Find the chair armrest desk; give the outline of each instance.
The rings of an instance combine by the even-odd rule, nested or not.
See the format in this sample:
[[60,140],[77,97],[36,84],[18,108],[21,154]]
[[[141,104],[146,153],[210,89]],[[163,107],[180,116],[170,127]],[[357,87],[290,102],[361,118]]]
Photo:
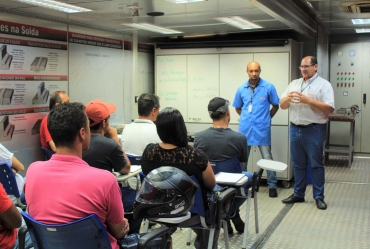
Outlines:
[[117,172],[114,172],[114,174],[118,182],[126,181],[130,178],[138,175],[142,170],[140,169],[137,170],[133,172],[128,173],[130,174],[122,175]]

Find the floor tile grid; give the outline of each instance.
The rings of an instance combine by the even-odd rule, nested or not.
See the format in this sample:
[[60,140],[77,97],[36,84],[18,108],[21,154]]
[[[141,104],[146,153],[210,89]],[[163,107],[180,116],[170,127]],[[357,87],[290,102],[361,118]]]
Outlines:
[[[359,249],[370,248],[369,230],[370,218],[370,214],[369,210],[370,204],[370,189],[368,185],[349,184],[337,183],[327,183],[325,191],[327,196],[325,199],[328,205],[328,209],[324,211],[316,208],[315,201],[311,198],[306,198],[306,203],[296,203],[266,243],[263,248],[282,248],[287,249],[292,248],[350,248]],[[310,186],[307,190],[306,196],[312,196],[312,187]]]
[[[274,198],[268,198],[268,190],[267,186],[261,186],[258,195],[258,203],[259,225],[259,232],[257,235],[255,230],[254,209],[254,201],[255,200],[251,199],[252,203],[251,204],[248,236],[247,243],[247,248],[251,248],[256,241],[259,237],[266,229],[281,210],[285,206],[281,202],[282,197]],[[179,229],[172,235],[173,239],[173,248],[185,249],[194,248],[193,244],[195,237],[195,233],[192,233],[191,245],[189,246],[186,245],[187,239],[188,229]],[[231,249],[236,248],[241,248],[243,240],[243,234],[239,234],[232,225],[234,229],[234,234],[229,237],[229,244]],[[218,242],[219,248],[225,248],[224,235],[222,228]],[[291,193],[291,189],[287,189],[279,188],[278,191],[279,195],[284,196],[289,196]],[[246,201],[241,207],[241,211],[240,213],[242,220],[245,220],[246,208]],[[160,227],[157,225],[152,228]]]

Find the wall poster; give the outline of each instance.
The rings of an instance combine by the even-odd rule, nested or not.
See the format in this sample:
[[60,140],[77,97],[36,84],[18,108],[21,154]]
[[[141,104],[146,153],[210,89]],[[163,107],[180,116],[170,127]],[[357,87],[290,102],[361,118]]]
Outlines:
[[52,29],[0,20],[0,142],[12,152],[16,152],[16,156],[26,167],[34,161],[40,159],[40,146],[39,131],[41,120],[49,112],[49,98],[52,93],[60,90],[68,92],[68,67],[67,32],[62,30]]

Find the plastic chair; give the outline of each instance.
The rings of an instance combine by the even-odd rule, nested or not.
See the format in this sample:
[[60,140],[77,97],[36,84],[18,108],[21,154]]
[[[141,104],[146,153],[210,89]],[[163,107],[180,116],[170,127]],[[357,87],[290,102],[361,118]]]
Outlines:
[[128,154],[126,154],[128,158],[130,161],[131,165],[141,165],[140,159],[141,161],[141,156],[136,156]]
[[[198,189],[195,194],[194,204],[189,211],[199,217],[199,224],[194,224],[188,225],[188,221],[179,224],[179,227],[210,229],[210,234],[208,242],[208,249],[212,249],[215,229],[220,229],[221,224],[222,220],[226,222],[229,218],[231,206],[236,194],[236,188],[229,188],[224,191],[219,193],[217,203],[217,211],[215,224],[208,225],[206,222],[206,209],[204,201],[206,198],[203,197],[203,189]],[[229,243],[227,235],[228,234],[227,225],[225,230],[224,228],[225,238],[225,245],[226,249],[230,248],[229,247]],[[188,236],[187,245],[190,245],[192,231],[189,229]],[[199,183],[195,176],[190,176],[198,185]]]
[[16,197],[17,201],[17,205],[24,210],[26,209],[26,205],[23,204],[20,199],[20,195],[16,181],[14,174],[11,168],[6,164],[2,164],[1,166],[0,164],[0,181],[2,184],[8,195],[12,195]]
[[[125,214],[132,214],[133,206],[137,192],[139,191],[140,187],[141,180],[139,175],[137,175],[132,177],[137,179],[136,180],[136,184],[135,188],[130,186],[128,182],[129,182],[131,178],[128,180],[123,181],[119,182],[121,184],[122,200],[125,205],[124,204],[125,210]],[[127,154],[126,154],[128,158],[130,161],[131,165],[140,165],[140,162],[141,156],[135,156]]]
[[[118,182],[120,186],[122,202],[124,207],[125,217],[129,220],[130,224],[130,233],[139,233],[141,225],[142,219],[138,219],[134,220],[132,217],[133,211],[133,206],[135,199],[136,195],[140,188],[141,183],[139,175],[137,173],[136,175],[132,173],[133,171],[130,171],[131,176],[128,179],[126,176],[124,180],[120,180],[120,173],[116,172],[113,172],[117,178]],[[133,169],[134,165],[140,164],[140,160],[141,156],[134,156],[126,154],[131,164],[131,170]]]
[[[246,215],[243,240],[243,244],[242,248],[246,248],[247,236],[248,232],[249,220],[250,209],[251,203],[251,197],[254,197],[255,224],[256,233],[259,233],[258,212],[258,206],[257,193],[259,189],[261,177],[264,169],[261,169],[257,172],[253,172],[252,186],[246,190],[245,185],[239,187],[237,198],[243,198],[247,199]],[[215,175],[220,172],[235,173],[242,173],[239,158],[235,157],[224,161],[214,162],[210,162]],[[223,224],[224,230],[227,225],[225,221]],[[225,234],[225,238],[228,237],[228,234]]]
[[[230,213],[230,209],[233,200],[236,194],[236,188],[230,188],[222,192],[218,195],[216,220],[215,224],[207,225],[205,217],[206,213],[206,208],[204,204],[203,191],[200,187],[195,193],[194,203],[189,211],[193,217],[183,222],[178,224],[177,226],[182,228],[193,228],[210,229],[210,234],[208,244],[208,249],[212,249],[213,243],[214,233],[215,229],[220,229],[221,220],[225,220],[229,218]],[[190,245],[192,231],[189,229],[187,245]],[[144,226],[144,232],[148,231],[149,223],[147,219]],[[225,243],[226,249],[229,249],[229,244],[228,237],[225,236]],[[199,182],[195,176],[190,176],[190,178],[200,186]],[[140,172],[140,179],[142,180],[147,176],[142,172]],[[228,233],[226,225],[225,234]],[[154,218],[156,222],[160,222]]]
[[[65,224],[55,225],[44,224],[37,221],[27,214],[23,212],[21,213],[27,226],[23,226],[19,231],[18,238],[19,236],[19,248],[24,249],[25,245],[25,235],[29,231],[34,248],[43,249],[79,249],[83,248],[96,249],[111,249],[111,246],[107,231],[105,227],[98,217],[94,213],[88,216],[73,222]],[[166,227],[161,227],[161,228],[154,230],[140,238],[137,249],[144,249],[148,243],[159,236],[164,236],[163,240],[165,244],[170,235],[170,229]]]
[[47,149],[43,147],[41,147],[42,151],[44,155],[45,161],[49,160],[54,153],[55,155],[55,152],[51,150]]

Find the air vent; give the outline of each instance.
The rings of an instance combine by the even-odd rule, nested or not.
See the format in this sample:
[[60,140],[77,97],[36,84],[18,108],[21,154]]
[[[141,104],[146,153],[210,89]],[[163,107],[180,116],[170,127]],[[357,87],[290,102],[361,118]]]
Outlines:
[[362,13],[370,13],[370,1],[361,1],[357,2],[342,2],[341,4],[345,13],[355,14]]

